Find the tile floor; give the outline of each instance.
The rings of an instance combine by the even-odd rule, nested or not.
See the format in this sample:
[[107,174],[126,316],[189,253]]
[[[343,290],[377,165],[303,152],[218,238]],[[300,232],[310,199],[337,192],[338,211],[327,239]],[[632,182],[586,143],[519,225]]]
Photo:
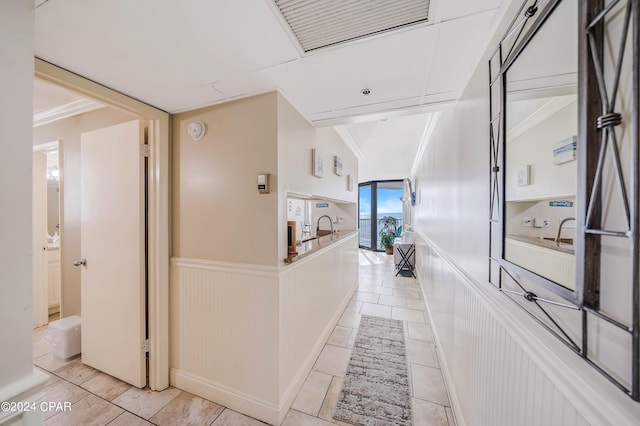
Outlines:
[[[360,282],[357,290],[328,340],[284,420],[284,426],[347,424],[331,419],[351,353],[360,319],[363,314],[396,319],[404,321],[415,426],[431,425],[454,426],[455,423],[436,353],[433,336],[417,281],[412,278],[394,277],[393,258],[384,254],[360,251]],[[244,426],[265,425],[263,423],[217,404],[172,387],[160,392],[141,390],[83,364],[80,358],[62,361],[54,357],[46,340],[46,326],[33,331],[34,365],[51,375],[45,387],[46,401],[68,401],[72,403],[71,411],[45,412],[45,424],[50,425],[183,425]]]

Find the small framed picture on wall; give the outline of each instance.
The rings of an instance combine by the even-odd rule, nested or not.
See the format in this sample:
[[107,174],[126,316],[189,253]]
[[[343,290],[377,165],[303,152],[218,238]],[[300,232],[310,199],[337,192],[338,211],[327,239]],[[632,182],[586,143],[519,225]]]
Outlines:
[[321,157],[320,153],[316,148],[312,149],[312,174],[317,177],[323,177],[323,161]]
[[334,173],[339,176],[341,176],[343,171],[343,166],[342,159],[336,155],[335,157],[334,155]]

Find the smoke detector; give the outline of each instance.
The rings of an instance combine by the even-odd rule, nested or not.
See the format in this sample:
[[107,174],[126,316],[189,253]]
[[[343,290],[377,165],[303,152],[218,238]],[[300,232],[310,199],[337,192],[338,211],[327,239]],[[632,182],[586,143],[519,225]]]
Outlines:
[[206,125],[201,121],[195,121],[190,123],[189,124],[187,130],[189,134],[193,139],[194,141],[198,141],[202,139],[206,133]]
[[372,91],[370,88],[365,88],[360,91],[361,95],[366,97],[371,95]]

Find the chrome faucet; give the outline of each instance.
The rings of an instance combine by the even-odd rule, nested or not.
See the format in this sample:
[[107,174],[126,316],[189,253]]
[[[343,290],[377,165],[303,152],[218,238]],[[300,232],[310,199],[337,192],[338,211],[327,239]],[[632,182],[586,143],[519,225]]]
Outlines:
[[320,216],[317,222],[317,227],[316,232],[320,231],[319,225],[322,218],[326,218],[329,219],[330,223],[331,233],[332,235],[334,231],[332,221],[330,216],[326,215],[321,215],[323,216]]
[[558,229],[557,235],[555,240],[557,248],[560,244],[560,237],[563,225],[568,221],[575,220],[575,218],[573,217],[567,217],[569,218],[564,218],[560,223]]

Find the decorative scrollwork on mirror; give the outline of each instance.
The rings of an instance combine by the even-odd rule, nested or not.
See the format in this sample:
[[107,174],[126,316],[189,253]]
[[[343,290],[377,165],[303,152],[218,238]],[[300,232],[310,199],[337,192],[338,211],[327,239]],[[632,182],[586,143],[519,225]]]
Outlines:
[[629,0],[524,0],[489,61],[490,217],[489,280],[493,285],[610,381],[636,401],[640,401],[640,96],[639,70],[640,26],[640,3]]

